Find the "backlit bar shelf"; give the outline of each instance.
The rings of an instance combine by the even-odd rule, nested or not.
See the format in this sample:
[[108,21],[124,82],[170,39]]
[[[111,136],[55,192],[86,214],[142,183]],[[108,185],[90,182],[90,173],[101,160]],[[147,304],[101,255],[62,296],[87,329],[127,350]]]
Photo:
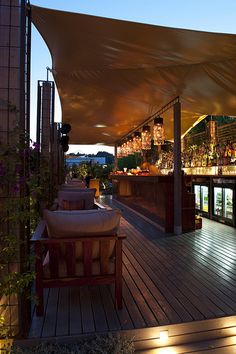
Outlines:
[[[234,165],[226,165],[228,166],[224,166],[198,167],[191,167],[183,168],[182,170],[188,175],[208,175],[212,176],[219,175],[223,175],[227,176],[228,175],[232,176],[236,176],[236,166]],[[173,170],[171,169],[162,169],[161,171],[162,175],[168,175],[168,174],[173,172]]]

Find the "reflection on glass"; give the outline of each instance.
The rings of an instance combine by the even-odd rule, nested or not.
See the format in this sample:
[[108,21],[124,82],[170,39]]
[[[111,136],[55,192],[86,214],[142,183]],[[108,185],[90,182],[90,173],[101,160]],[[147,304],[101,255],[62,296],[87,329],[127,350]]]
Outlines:
[[195,208],[200,210],[200,185],[194,185],[195,201]]
[[226,218],[231,219],[233,218],[233,190],[230,188],[224,188],[224,215],[222,215]]
[[208,187],[206,186],[201,186],[201,200],[202,204],[201,202],[202,209],[204,212],[208,212]]
[[222,188],[218,187],[214,187],[214,214],[217,215],[222,216]]

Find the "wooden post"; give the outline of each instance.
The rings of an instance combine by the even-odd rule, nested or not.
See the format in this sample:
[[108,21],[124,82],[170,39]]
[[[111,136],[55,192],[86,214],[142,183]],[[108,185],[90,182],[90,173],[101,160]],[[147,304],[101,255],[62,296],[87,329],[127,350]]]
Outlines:
[[115,144],[114,149],[115,156],[114,161],[114,171],[117,171],[118,170],[118,166],[117,151],[117,144]]
[[174,234],[178,235],[182,234],[182,183],[181,160],[181,102],[176,102],[173,109],[174,111]]

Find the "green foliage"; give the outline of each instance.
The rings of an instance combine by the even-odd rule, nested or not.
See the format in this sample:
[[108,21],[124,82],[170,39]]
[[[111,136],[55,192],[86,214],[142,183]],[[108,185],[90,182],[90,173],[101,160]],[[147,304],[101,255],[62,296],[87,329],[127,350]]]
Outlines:
[[[17,129],[10,137],[11,144],[1,144],[0,155],[0,193],[3,198],[0,199],[0,206],[1,210],[0,217],[1,228],[0,235],[0,270],[1,274],[0,283],[0,297],[16,294],[21,294],[30,284],[34,278],[34,274],[30,269],[31,257],[26,257],[23,264],[20,255],[23,250],[26,254],[28,247],[28,239],[31,233],[34,229],[38,220],[39,214],[37,204],[37,199],[40,192],[38,185],[38,177],[37,164],[36,160],[38,153],[36,144],[30,141],[28,134],[19,132]],[[4,318],[2,317],[0,323],[0,337],[5,337],[9,334],[4,326]],[[19,271],[19,261],[21,261],[21,268]]]
[[134,345],[131,339],[122,338],[121,336],[109,334],[105,336],[97,336],[88,340],[81,340],[80,342],[72,344],[46,343],[38,345],[39,346],[28,348],[24,348],[14,347],[10,350],[12,354],[46,354],[50,353],[65,354],[130,354],[134,353]]
[[135,168],[141,164],[141,158],[140,154],[136,153],[132,155],[118,159],[118,168],[119,170],[123,170],[123,168],[127,168],[130,169]]
[[114,155],[105,151],[100,151],[95,155],[98,157],[105,157],[106,159],[106,164],[110,165],[114,164]]

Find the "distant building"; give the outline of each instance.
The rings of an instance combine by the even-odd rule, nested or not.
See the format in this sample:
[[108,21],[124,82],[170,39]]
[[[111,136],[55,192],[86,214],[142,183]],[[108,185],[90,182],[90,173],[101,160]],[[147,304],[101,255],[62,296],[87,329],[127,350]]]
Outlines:
[[66,160],[66,165],[70,167],[71,166],[75,164],[78,165],[82,163],[87,163],[103,165],[106,164],[106,157],[97,157],[79,156],[66,156],[65,162]]

